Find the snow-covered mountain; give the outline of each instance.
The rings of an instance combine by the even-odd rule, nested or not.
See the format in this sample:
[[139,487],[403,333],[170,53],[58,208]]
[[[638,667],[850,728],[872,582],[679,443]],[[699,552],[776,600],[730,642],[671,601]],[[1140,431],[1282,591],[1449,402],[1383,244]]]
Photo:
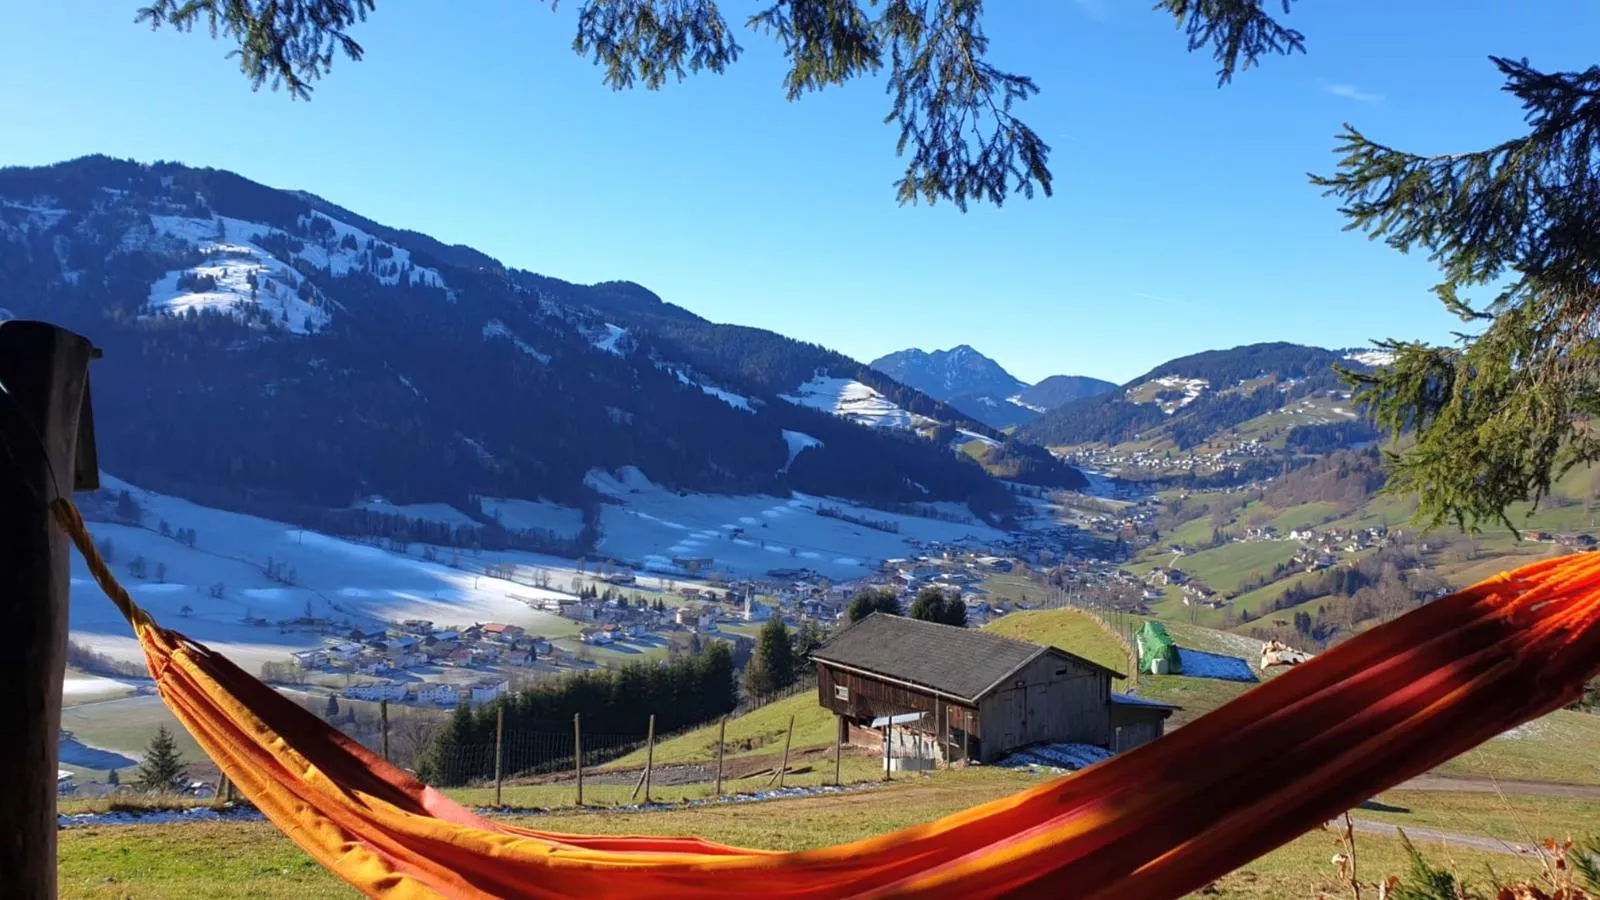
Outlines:
[[1015,503],[1003,487],[941,440],[904,440],[889,430],[988,429],[947,406],[828,350],[756,329],[712,324],[628,282],[579,285],[508,267],[477,251],[378,223],[308,193],[273,189],[224,171],[90,157],[49,167],[0,169],[0,302],[11,316],[54,321],[86,334],[106,351],[94,372],[101,463],[137,484],[215,506],[302,522],[382,514],[359,504],[375,494],[400,507],[442,502],[484,521],[491,518],[475,498],[494,497],[594,509],[601,502],[588,475],[633,466],[666,490],[776,494],[796,490],[881,504],[958,501],[987,514],[1002,514]]

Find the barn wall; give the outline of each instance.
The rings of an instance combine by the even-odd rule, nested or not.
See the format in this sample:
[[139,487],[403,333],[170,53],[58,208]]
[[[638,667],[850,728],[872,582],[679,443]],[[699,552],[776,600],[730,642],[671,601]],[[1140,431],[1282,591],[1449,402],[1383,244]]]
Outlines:
[[1109,708],[1110,676],[1102,671],[1054,654],[1046,654],[1023,668],[980,702],[982,761],[990,762],[1018,747],[1037,742],[1073,742],[1109,746],[1112,737]]
[[1165,721],[1169,714],[1167,710],[1114,703],[1111,707],[1111,724],[1114,731],[1112,750],[1122,752],[1155,741],[1164,735]]
[[[940,755],[953,759],[961,758],[962,730],[977,734],[978,714],[976,709],[950,702],[941,697],[831,667],[818,661],[818,704],[856,724],[847,737],[852,745],[881,747],[881,737],[870,729],[861,727],[875,718],[917,712],[928,713],[923,725],[924,730],[934,731],[942,718],[948,717],[952,751]],[[848,699],[840,699],[835,691],[839,686],[848,690]]]

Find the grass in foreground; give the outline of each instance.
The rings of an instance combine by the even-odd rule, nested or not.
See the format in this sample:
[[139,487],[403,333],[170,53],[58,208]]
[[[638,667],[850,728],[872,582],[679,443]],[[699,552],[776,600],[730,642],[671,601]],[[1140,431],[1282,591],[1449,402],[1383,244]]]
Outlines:
[[[60,834],[60,896],[75,898],[191,898],[198,895],[286,899],[352,898],[357,895],[315,864],[267,822],[201,823],[151,826],[83,828]],[[1010,793],[1034,781],[1014,773],[990,769],[949,772],[912,784],[851,794],[648,813],[570,813],[517,820],[545,830],[607,834],[695,834],[721,842],[771,849],[801,849],[850,841],[921,823]],[[1329,860],[1336,851],[1334,833],[1317,831],[1307,835],[1219,880],[1205,895],[1229,898],[1277,898],[1343,894]],[[1417,841],[1419,847],[1435,865],[1448,865],[1481,883],[1489,863],[1507,878],[1532,874],[1530,861]],[[1357,840],[1361,875],[1367,880],[1407,870],[1402,847],[1397,839],[1361,834]],[[1398,797],[1413,804],[1413,825],[1455,814],[1490,815],[1494,798],[1448,799],[1465,807],[1427,806],[1432,796]],[[1594,809],[1542,811],[1547,798],[1528,798],[1515,807],[1519,815],[1541,815],[1545,827],[1574,829],[1597,820]]]

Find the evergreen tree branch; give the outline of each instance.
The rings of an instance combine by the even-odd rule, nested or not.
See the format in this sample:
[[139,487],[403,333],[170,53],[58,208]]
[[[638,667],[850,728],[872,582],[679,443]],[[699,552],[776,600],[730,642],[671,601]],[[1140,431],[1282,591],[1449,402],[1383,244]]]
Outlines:
[[[1305,52],[1304,37],[1300,32],[1280,25],[1265,9],[1265,0],[1159,0],[1154,9],[1170,13],[1179,28],[1185,31],[1190,53],[1211,45],[1214,58],[1219,65],[1218,86],[1227,85],[1235,73],[1258,64],[1260,57],[1268,54],[1289,55],[1295,52]],[[1281,0],[1284,15],[1290,14],[1293,0]]]
[[[1514,528],[1505,510],[1518,501],[1543,499],[1554,481],[1574,466],[1600,460],[1600,443],[1591,425],[1600,410],[1600,180],[1595,177],[1600,131],[1600,66],[1576,73],[1543,74],[1523,62],[1492,58],[1506,79],[1505,89],[1523,102],[1529,133],[1478,152],[1427,157],[1383,146],[1346,125],[1336,175],[1311,179],[1339,201],[1349,229],[1361,230],[1403,252],[1425,247],[1444,276],[1434,290],[1447,309],[1482,330],[1460,337],[1455,349],[1386,341],[1396,361],[1374,375],[1348,376],[1362,405],[1391,432],[1412,431],[1415,446],[1390,457],[1394,475],[1387,490],[1420,494],[1419,518],[1474,529],[1488,521]],[[1463,293],[1489,284],[1498,287],[1486,303],[1474,306]]]
[[177,0],[155,0],[136,12],[135,22],[148,23],[153,30],[167,25],[181,32],[191,31],[202,20],[208,25],[212,38],[225,37],[238,45],[228,56],[239,59],[241,69],[256,90],[269,81],[274,90],[284,87],[293,99],[310,99],[311,83],[328,72],[338,51],[357,62],[363,57],[363,48],[348,36],[347,29],[366,18],[376,0]]
[[[889,67],[887,91],[893,101],[884,122],[900,126],[896,153],[911,158],[895,187],[901,204],[948,200],[964,211],[972,201],[1002,204],[1008,195],[1053,194],[1048,144],[1013,112],[1016,105],[1040,92],[1031,77],[1003,71],[988,61],[989,42],[982,28],[983,0],[768,0],[772,4],[750,16],[745,24],[778,40],[791,64],[783,82],[789,99]],[[153,0],[136,13],[136,21],[190,32],[199,23],[238,46],[232,54],[253,86],[286,87],[292,98],[309,99],[312,82],[328,73],[338,52],[359,61],[364,51],[347,33],[374,9],[375,0]],[[617,90],[641,85],[652,90],[701,71],[724,72],[743,52],[715,0],[582,0],[573,48],[602,67],[604,82]],[[1191,51],[1210,45],[1220,66],[1219,85],[1266,54],[1304,51],[1303,36],[1280,25],[1264,8],[1264,0],[1161,0],[1155,8],[1171,14],[1188,36]],[[1281,0],[1286,14],[1293,0]]]

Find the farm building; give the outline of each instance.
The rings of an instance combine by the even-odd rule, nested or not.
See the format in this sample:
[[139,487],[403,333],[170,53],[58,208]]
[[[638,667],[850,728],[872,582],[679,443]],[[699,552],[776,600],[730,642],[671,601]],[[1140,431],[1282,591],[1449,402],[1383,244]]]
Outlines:
[[1061,650],[974,630],[875,613],[843,629],[810,655],[818,670],[819,703],[837,714],[847,743],[882,747],[883,736],[873,723],[892,720],[910,735],[892,737],[894,743],[925,743],[939,760],[991,762],[1023,746],[1040,743],[1085,743],[1122,751],[1160,736],[1164,721],[1174,708],[1148,702],[1114,703],[1110,682],[1124,676],[1106,667]]

